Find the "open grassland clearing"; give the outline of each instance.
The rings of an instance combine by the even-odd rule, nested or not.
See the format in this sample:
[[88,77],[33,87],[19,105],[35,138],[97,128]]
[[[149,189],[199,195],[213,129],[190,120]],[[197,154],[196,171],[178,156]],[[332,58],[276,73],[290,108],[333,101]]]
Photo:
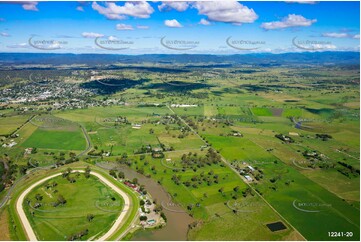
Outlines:
[[[241,159],[248,160],[260,160],[267,161],[272,159],[272,156],[263,149],[247,139],[244,139],[236,137],[223,137],[211,135],[203,135],[206,139],[213,147],[217,148],[227,160]],[[252,152],[249,152],[250,149],[252,149]]]
[[94,107],[86,109],[72,110],[56,113],[53,115],[76,122],[80,123],[93,122],[106,118],[116,117],[121,116],[126,116],[130,122],[139,122],[143,120],[153,116],[155,114],[164,115],[171,112],[165,107],[157,107],[153,106],[149,107],[139,107],[132,105],[134,106],[122,106],[100,107]]
[[83,134],[81,130],[73,131],[59,131],[49,130],[38,128],[26,141],[22,143],[22,147],[33,147],[47,149],[73,150],[81,150],[85,149],[85,139]]
[[[303,151],[313,149],[321,150],[314,146],[312,147],[306,147],[305,144],[300,145],[282,144],[280,141],[270,137],[262,136],[252,137],[254,136],[249,136],[248,138],[258,145],[267,149],[271,149],[270,153],[286,164],[294,168],[307,177],[341,198],[351,201],[359,201],[358,190],[359,192],[359,177],[346,178],[345,176],[332,167],[319,168],[318,165],[324,165],[328,164],[330,165],[336,161],[341,159],[332,158],[321,161],[315,162],[314,163],[307,160],[302,154]],[[333,152],[332,147],[328,147],[331,149],[326,150],[326,154],[332,154]],[[329,177],[333,177],[333,183],[329,182]],[[316,144],[320,144],[319,140]],[[322,144],[327,148],[326,144]],[[314,166],[310,165],[317,164]]]
[[199,106],[195,107],[182,107],[172,108],[175,113],[180,116],[184,116],[182,115],[189,116],[203,116],[204,112],[204,107],[202,106]]
[[[326,189],[352,204],[355,202],[359,203],[360,201],[359,193],[360,187],[360,179],[359,177],[346,180],[344,176],[335,170],[305,170],[301,172],[313,181],[321,185]],[[332,177],[332,182],[330,182],[330,177]]]
[[[224,208],[224,203],[218,203],[208,206],[207,209],[215,215],[208,219],[206,223],[201,227],[190,230],[189,238],[193,240],[206,240],[210,237],[216,239],[222,240],[226,238],[229,240],[239,240],[241,235],[243,240],[294,240],[292,239],[300,240],[304,240],[296,231],[289,229],[275,233],[270,231],[265,225],[269,222],[279,221],[279,219],[267,205],[257,197],[251,198],[243,198],[238,201],[229,201],[229,207],[239,211],[235,213]],[[225,233],[222,228],[227,228]],[[239,227],[234,225],[239,223]]]
[[132,154],[140,149],[144,146],[150,145],[153,146],[159,146],[159,142],[154,134],[150,134],[148,129],[145,126],[140,129],[133,129],[130,125],[126,125],[118,128],[111,129],[103,128],[99,128],[96,133],[90,135],[94,146],[98,150],[103,150],[106,152],[110,152],[114,155],[120,155],[124,153]]
[[16,136],[8,138],[12,139],[16,142],[19,147],[26,148],[37,148],[51,150],[81,150],[85,149],[85,138],[79,125],[69,121],[57,118],[51,115],[37,115],[29,122],[24,125],[20,130],[16,132]]
[[253,107],[255,108],[251,108],[251,110],[253,114],[253,115],[258,116],[272,116],[272,113],[270,109],[261,107]]
[[8,135],[15,131],[28,120],[31,116],[29,115],[15,115],[17,116],[4,117],[0,117],[0,135]]

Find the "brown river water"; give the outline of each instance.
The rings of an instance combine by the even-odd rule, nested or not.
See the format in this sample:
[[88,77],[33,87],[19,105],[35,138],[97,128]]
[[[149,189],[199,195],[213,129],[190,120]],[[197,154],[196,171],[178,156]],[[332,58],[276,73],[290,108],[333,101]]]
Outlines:
[[[194,219],[188,215],[184,209],[177,205],[172,202],[169,195],[162,186],[152,179],[138,173],[130,168],[126,166],[117,166],[116,169],[124,172],[126,178],[129,179],[137,178],[139,183],[145,185],[146,190],[149,192],[153,199],[156,199],[158,203],[163,205],[163,211],[167,218],[167,222],[166,226],[160,229],[144,230],[139,230],[134,233],[131,240],[138,241],[148,241],[153,240],[164,241],[183,240],[187,240],[188,225],[194,221]],[[99,166],[103,167],[102,165]]]

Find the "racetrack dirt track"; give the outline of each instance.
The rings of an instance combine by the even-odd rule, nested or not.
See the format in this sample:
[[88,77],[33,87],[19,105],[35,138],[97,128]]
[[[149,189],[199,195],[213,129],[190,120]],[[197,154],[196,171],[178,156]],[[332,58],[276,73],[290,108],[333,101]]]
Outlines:
[[[130,198],[125,192],[120,189],[107,179],[98,173],[94,172],[89,173],[97,178],[116,192],[124,199],[124,205],[123,209],[115,221],[112,226],[106,233],[96,240],[100,241],[104,241],[116,232],[119,228],[123,220],[127,214],[130,210]],[[29,221],[27,218],[23,208],[23,203],[26,196],[32,189],[48,180],[57,176],[61,175],[61,173],[56,173],[58,174],[51,175],[38,181],[34,183],[21,193],[16,203],[16,209],[18,213],[19,217],[22,222],[25,231],[29,240],[33,241],[37,241],[37,238],[32,227],[31,226]],[[85,172],[82,170],[74,170],[74,172]]]

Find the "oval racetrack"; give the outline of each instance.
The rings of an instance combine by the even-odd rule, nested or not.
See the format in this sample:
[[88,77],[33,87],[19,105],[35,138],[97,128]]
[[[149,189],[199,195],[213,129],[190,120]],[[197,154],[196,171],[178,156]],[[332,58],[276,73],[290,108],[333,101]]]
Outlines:
[[[102,241],[107,239],[117,231],[128,212],[130,212],[130,198],[125,192],[120,189],[107,179],[98,173],[92,171],[90,174],[97,177],[102,182],[108,186],[116,192],[122,197],[124,201],[124,205],[123,209],[115,221],[112,226],[106,233],[95,240]],[[54,177],[61,175],[61,173],[56,173],[58,174],[51,175],[38,181],[34,183],[21,193],[16,203],[16,209],[24,228],[29,240],[33,241],[37,241],[37,238],[24,211],[23,206],[22,206],[25,198],[28,193],[37,186]],[[74,172],[85,172],[82,170],[74,170]]]

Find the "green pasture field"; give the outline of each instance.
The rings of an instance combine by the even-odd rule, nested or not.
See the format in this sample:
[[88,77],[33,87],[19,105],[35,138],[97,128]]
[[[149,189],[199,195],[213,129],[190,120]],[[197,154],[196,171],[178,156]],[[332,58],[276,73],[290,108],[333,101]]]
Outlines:
[[172,109],[177,115],[182,116],[184,115],[189,116],[203,116],[205,111],[203,106],[199,106],[195,107],[171,107]]
[[[84,240],[100,235],[108,230],[115,219],[118,215],[124,205],[123,199],[115,192],[101,182],[96,177],[92,176],[85,178],[84,174],[80,174],[78,178],[76,174],[70,174],[76,179],[76,183],[70,183],[67,179],[60,176],[51,179],[45,182],[48,184],[57,183],[56,187],[47,189],[43,183],[32,190],[25,199],[30,200],[30,206],[25,201],[23,205],[26,211],[27,216],[38,238],[42,240],[68,240],[70,236],[86,229],[90,232],[81,239]],[[53,207],[52,203],[57,201],[58,195],[62,195],[66,200],[66,204]],[[87,220],[87,214],[91,214],[95,217],[90,221]],[[40,208],[33,209],[36,203],[43,204]],[[42,198],[39,202],[35,197],[38,193]]]
[[[244,207],[240,207],[240,209],[244,209],[245,212],[239,212],[235,214],[229,211],[230,209],[222,203],[216,203],[207,207],[207,209],[218,215],[215,215],[207,220],[202,227],[190,230],[189,237],[192,240],[207,240],[211,238],[219,240],[267,240],[302,240],[302,238],[296,231],[289,229],[275,233],[270,231],[266,226],[266,224],[271,222],[280,221],[278,216],[274,214],[272,210],[267,206],[257,197],[245,198],[240,199],[239,203],[250,204],[250,208]],[[237,201],[231,203],[236,203]]]
[[149,129],[153,129],[157,139],[167,147],[173,147],[175,151],[176,150],[196,149],[201,147],[204,143],[201,139],[192,132],[188,132],[187,136],[181,137],[182,133],[180,130],[181,128],[182,127],[176,124],[171,124],[173,125],[168,125],[169,129],[166,129],[167,125],[161,125],[151,126],[147,125],[143,128]]
[[[359,201],[359,177],[350,179],[333,169],[328,170],[314,169],[306,168],[308,167],[302,164],[307,160],[302,156],[301,151],[312,149],[317,150],[328,155],[329,158],[324,161],[329,162],[340,160],[346,160],[349,164],[353,164],[355,167],[359,167],[359,163],[356,158],[349,157],[343,153],[334,151],[343,143],[334,139],[326,141],[321,141],[314,137],[314,133],[306,132],[297,132],[306,137],[292,136],[297,142],[296,144],[282,144],[281,141],[274,137],[275,133],[255,128],[231,127],[234,129],[244,134],[245,137],[264,149],[273,149],[269,153],[275,156],[286,164],[297,169],[300,172],[323,187],[343,198],[352,201]],[[333,176],[334,182],[330,183],[328,178]],[[300,167],[305,167],[304,169],[297,167],[297,166],[295,166],[301,162]],[[349,153],[357,156],[356,152],[352,153],[350,149]],[[296,161],[296,165],[292,163]]]
[[90,134],[91,140],[92,138],[93,145],[98,147],[98,150],[108,151],[112,150],[113,155],[120,155],[124,153],[132,154],[143,146],[151,145],[159,147],[159,143],[155,135],[149,133],[149,128],[143,126],[139,129],[134,129],[129,125],[125,125],[118,128],[108,129],[110,128],[100,128],[94,133]]
[[285,117],[301,117],[303,113],[303,110],[302,109],[292,108],[294,109],[288,108],[286,109],[284,109],[282,113],[282,116]]
[[15,115],[17,116],[4,117],[0,117],[0,135],[7,135],[13,132],[28,120],[31,117],[28,115]]
[[272,112],[267,108],[253,107],[255,108],[250,108],[253,114],[257,116],[272,116]]
[[33,147],[46,149],[73,150],[81,150],[85,149],[85,139],[83,134],[81,130],[73,131],[65,131],[49,130],[38,128],[29,138],[22,143],[22,147]]
[[209,117],[216,116],[218,113],[217,107],[212,105],[205,105],[204,108],[204,116]]
[[155,114],[165,115],[171,113],[167,107],[148,107],[126,106],[112,106],[110,107],[95,107],[86,109],[78,110],[69,110],[62,112],[54,113],[54,115],[69,120],[80,123],[92,123],[96,121],[96,118],[106,118],[111,117],[126,116],[130,122],[139,122],[153,116]]
[[[204,135],[207,141],[215,148],[222,153],[227,160],[241,159],[244,160],[257,160],[270,161],[273,157],[263,149],[247,139],[236,137],[223,137],[212,135]],[[253,152],[249,152],[250,149]]]
[[178,138],[177,135],[173,138],[173,134],[168,134],[165,133],[157,135],[157,136],[161,143],[165,144],[168,147],[172,147],[176,150],[196,149],[201,147],[204,143],[204,142],[200,140],[197,136],[192,133],[191,133],[187,136],[184,138]]

